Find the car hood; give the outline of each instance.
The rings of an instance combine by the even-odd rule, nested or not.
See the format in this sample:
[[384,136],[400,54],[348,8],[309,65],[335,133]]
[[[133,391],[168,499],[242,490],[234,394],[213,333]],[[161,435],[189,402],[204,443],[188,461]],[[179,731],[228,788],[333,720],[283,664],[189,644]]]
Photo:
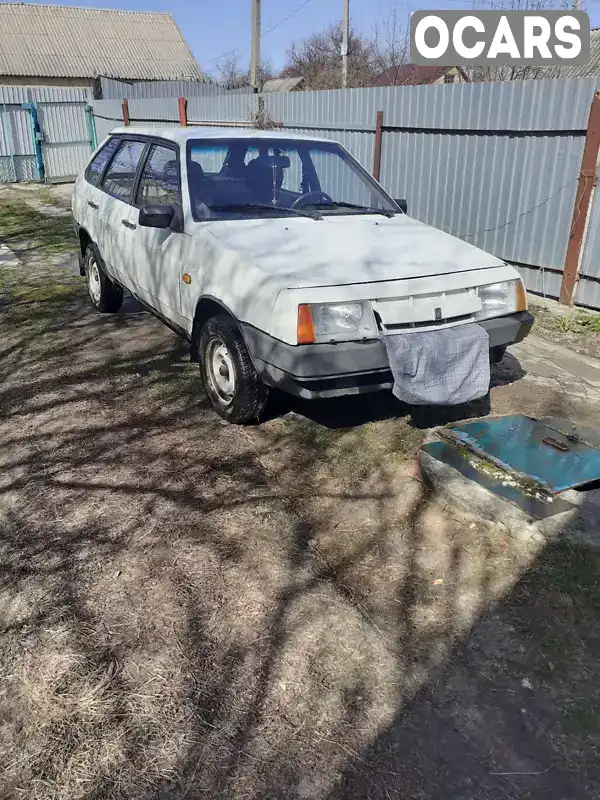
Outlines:
[[204,223],[203,228],[248,261],[258,266],[285,289],[354,284],[448,274],[504,265],[503,261],[457,238],[400,213],[392,218],[376,215],[356,215],[324,216],[322,220],[292,217],[253,220],[215,221]]

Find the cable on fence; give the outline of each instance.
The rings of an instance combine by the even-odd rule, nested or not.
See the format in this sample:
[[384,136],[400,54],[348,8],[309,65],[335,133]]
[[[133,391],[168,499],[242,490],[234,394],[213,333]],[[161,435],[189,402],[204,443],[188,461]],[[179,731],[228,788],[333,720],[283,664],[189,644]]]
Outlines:
[[483,233],[496,231],[516,222],[544,205],[554,198],[567,187],[579,180],[580,176],[578,173],[577,177],[571,180],[562,186],[553,194],[544,200],[528,210],[520,214],[514,218],[505,222],[501,225],[486,229],[482,229],[469,234],[461,233],[455,234],[461,238],[468,238],[476,236]]

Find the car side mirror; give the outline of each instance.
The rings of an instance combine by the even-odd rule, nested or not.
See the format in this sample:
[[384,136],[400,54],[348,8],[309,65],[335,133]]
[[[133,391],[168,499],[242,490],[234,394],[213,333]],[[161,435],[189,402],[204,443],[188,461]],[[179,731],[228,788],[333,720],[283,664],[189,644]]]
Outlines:
[[180,232],[181,228],[179,215],[175,206],[171,204],[147,205],[140,208],[139,217],[139,225],[145,227],[163,229],[169,229]]
[[395,199],[396,204],[397,204],[403,213],[407,214],[407,208],[408,208],[406,199]]

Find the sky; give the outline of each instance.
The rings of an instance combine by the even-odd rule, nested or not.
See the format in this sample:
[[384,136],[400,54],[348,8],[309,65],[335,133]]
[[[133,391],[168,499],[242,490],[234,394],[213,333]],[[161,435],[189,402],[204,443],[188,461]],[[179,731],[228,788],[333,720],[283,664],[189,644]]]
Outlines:
[[[250,48],[251,0],[98,0],[53,0],[52,4],[139,11],[160,11],[172,13],[203,71],[214,72],[219,58],[235,50],[241,67],[248,65]],[[342,0],[262,0],[262,27],[261,54],[264,59],[270,59],[276,68],[283,66],[287,47],[294,41],[301,40],[339,20],[342,13]],[[442,8],[469,9],[473,7],[470,0],[426,0],[420,3],[416,0],[350,0],[352,24],[361,31],[372,33],[377,22],[385,22],[395,8],[398,18],[408,19],[410,12],[423,8],[428,9]],[[587,0],[583,5],[590,15],[593,27],[600,26],[600,0]]]

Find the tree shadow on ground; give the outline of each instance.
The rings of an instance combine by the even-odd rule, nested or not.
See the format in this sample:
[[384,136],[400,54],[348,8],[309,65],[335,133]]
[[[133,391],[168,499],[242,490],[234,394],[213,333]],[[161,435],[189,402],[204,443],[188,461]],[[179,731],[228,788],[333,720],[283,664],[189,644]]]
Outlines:
[[492,606],[458,646],[431,684],[423,688],[363,755],[346,772],[340,786],[329,797],[377,800],[390,797],[444,799],[505,797],[541,799],[558,796],[563,800],[597,796],[600,791],[600,693],[593,678],[600,645],[598,580],[600,576],[600,554],[570,541],[557,541],[549,544],[510,592]]
[[[385,744],[368,749],[384,729],[394,742],[406,723],[406,710],[425,704],[424,688],[440,671],[477,616],[506,591],[534,556],[503,540],[496,529],[469,530],[436,502],[404,459],[388,463],[375,456],[364,470],[355,458],[374,444],[359,424],[349,437],[304,435],[279,424],[248,430],[225,425],[208,409],[193,365],[186,366],[180,341],[145,314],[93,317],[78,299],[60,298],[3,311],[0,400],[2,446],[0,450],[0,675],[6,686],[0,744],[6,794],[34,798],[224,798],[327,797],[338,782],[353,796],[377,796],[379,778],[394,763],[413,794],[388,783],[381,791],[417,797],[419,760],[400,768]],[[409,744],[401,737],[398,754]]]

